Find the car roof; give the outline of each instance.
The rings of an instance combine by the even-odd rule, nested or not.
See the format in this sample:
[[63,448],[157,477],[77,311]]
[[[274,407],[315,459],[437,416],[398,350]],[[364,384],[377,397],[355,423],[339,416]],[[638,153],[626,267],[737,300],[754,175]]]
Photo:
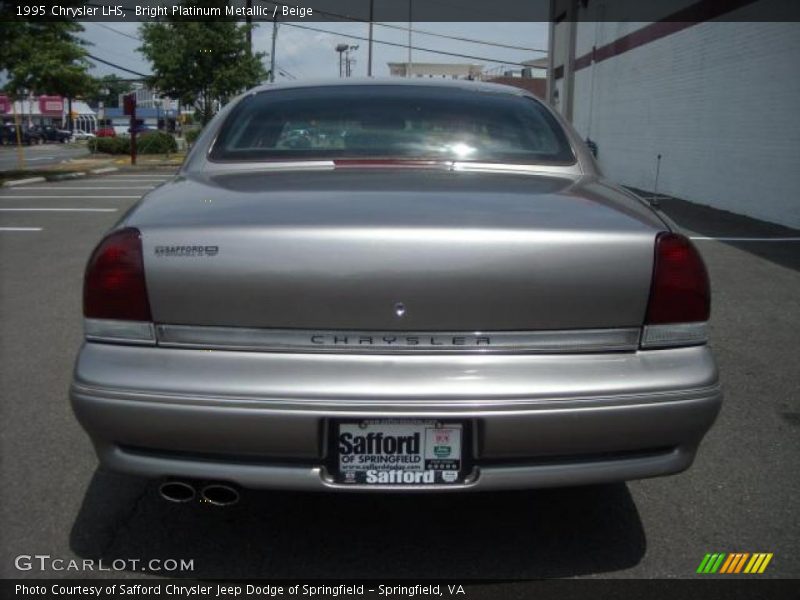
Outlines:
[[368,85],[408,87],[438,87],[459,89],[477,92],[499,93],[518,96],[526,96],[535,97],[528,91],[518,87],[481,81],[461,80],[438,78],[384,78],[352,77],[339,79],[311,79],[262,84],[252,89],[249,93],[255,93],[278,89],[310,88],[352,86],[363,86]]

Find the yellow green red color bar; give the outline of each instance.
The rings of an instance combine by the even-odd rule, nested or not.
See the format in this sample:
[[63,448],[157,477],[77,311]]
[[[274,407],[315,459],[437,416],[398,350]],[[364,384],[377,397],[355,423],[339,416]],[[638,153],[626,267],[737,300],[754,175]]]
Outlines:
[[707,553],[701,562],[696,572],[702,574],[713,574],[717,573],[724,574],[762,574],[773,557],[773,553]]

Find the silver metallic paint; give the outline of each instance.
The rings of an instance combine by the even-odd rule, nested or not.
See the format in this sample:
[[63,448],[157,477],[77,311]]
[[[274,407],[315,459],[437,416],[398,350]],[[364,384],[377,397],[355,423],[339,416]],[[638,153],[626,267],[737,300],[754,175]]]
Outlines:
[[113,394],[128,394],[155,402],[162,398],[214,406],[220,398],[225,406],[243,406],[264,403],[290,408],[332,407],[343,404],[361,409],[376,406],[385,411],[408,409],[424,411],[474,405],[486,409],[481,401],[501,401],[513,404],[534,402],[536,407],[553,401],[609,399],[624,403],[628,398],[654,396],[706,389],[717,385],[718,374],[708,346],[600,354],[420,355],[270,353],[126,346],[88,342],[82,348],[75,366],[74,384]]
[[[146,275],[154,320],[159,323],[250,327],[399,330],[393,307],[399,297],[411,308],[402,321],[402,330],[498,330],[579,329],[641,326],[649,294],[654,238],[664,225],[651,211],[622,193],[610,191],[587,177],[573,179],[535,175],[396,169],[347,170],[343,172],[265,173],[187,177],[161,187],[145,199],[125,224],[141,229]],[[162,256],[155,253],[155,246],[210,245],[220,248],[215,256]]]
[[[603,355],[493,356],[451,355],[440,356],[302,355],[147,348],[86,343],[78,363],[71,396],[75,412],[84,427],[92,432],[102,460],[114,467],[133,470],[157,461],[185,463],[185,467],[168,474],[188,477],[202,467],[206,476],[257,487],[292,488],[298,474],[323,467],[327,419],[391,417],[464,419],[475,423],[476,458],[484,476],[509,461],[529,463],[527,476],[522,470],[513,480],[526,485],[536,485],[541,472],[551,472],[556,464],[538,465],[546,457],[558,457],[567,470],[562,483],[578,482],[566,477],[576,456],[662,448],[665,455],[651,464],[661,469],[648,475],[674,471],[678,454],[686,466],[701,438],[715,418],[721,399],[714,362],[707,347]],[[606,475],[624,478],[630,465],[624,460]],[[260,458],[256,467],[226,456]],[[287,460],[300,461],[301,465],[273,470]],[[329,485],[314,479],[317,490]],[[183,453],[183,457],[169,456],[169,451]],[[151,450],[139,454],[129,448]]]

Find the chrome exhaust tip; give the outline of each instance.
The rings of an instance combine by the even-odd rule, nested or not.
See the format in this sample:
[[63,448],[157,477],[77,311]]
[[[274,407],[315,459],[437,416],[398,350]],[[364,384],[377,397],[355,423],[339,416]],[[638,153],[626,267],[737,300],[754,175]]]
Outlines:
[[168,501],[176,503],[186,503],[195,499],[196,495],[196,491],[193,485],[182,481],[166,481],[160,485],[158,490],[161,497]]
[[226,484],[208,484],[202,488],[200,495],[202,500],[216,506],[231,506],[239,502],[240,498],[240,494],[238,490]]

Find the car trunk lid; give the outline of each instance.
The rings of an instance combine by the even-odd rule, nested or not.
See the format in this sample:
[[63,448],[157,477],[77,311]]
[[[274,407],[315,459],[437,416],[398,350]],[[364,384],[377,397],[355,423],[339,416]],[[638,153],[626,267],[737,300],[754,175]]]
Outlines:
[[125,222],[141,230],[148,293],[155,323],[258,328],[402,331],[523,331],[637,327],[642,324],[649,294],[655,234],[666,228],[658,218],[631,196],[596,179],[546,175],[458,172],[440,170],[375,168],[300,172],[234,174],[181,178],[152,192]]

